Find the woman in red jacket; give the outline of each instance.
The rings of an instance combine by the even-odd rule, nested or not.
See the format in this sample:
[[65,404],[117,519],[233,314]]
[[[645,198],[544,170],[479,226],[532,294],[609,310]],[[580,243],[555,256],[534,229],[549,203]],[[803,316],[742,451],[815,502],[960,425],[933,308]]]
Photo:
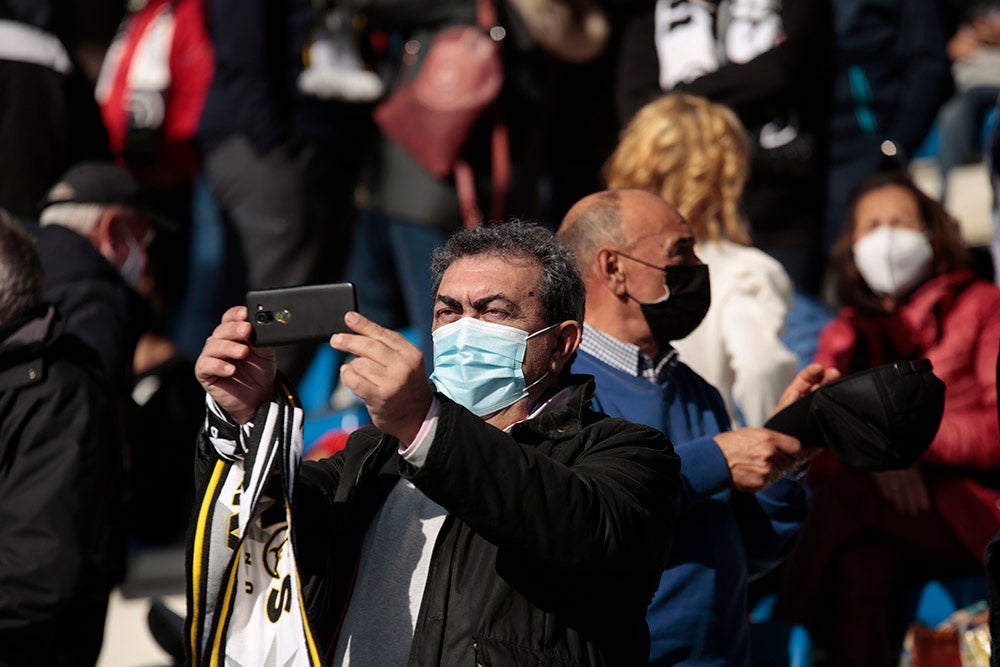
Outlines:
[[995,375],[1000,337],[1000,288],[973,275],[957,224],[940,205],[921,192],[905,174],[877,174],[863,183],[852,199],[846,228],[831,256],[839,276],[840,313],[821,333],[815,360],[846,374],[894,361],[927,357],[946,386],[944,417],[930,447],[913,467],[906,470],[872,473],[849,470],[826,454],[814,461],[808,478],[815,492],[810,515],[788,566],[777,613],[788,619],[824,628],[815,634],[827,643],[833,665],[893,665],[899,638],[891,637],[889,619],[893,594],[900,585],[934,577],[981,572],[985,545],[1000,526],[1000,442]]

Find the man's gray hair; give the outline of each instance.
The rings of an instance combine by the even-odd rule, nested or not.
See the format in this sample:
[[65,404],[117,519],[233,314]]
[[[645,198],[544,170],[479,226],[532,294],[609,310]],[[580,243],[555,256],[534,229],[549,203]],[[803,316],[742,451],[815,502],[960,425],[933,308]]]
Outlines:
[[109,207],[108,205],[85,203],[68,202],[49,205],[41,212],[40,221],[42,225],[56,224],[73,230],[83,236],[88,236],[97,226],[103,214]]
[[41,303],[43,297],[44,281],[44,273],[35,242],[23,227],[11,216],[0,209],[0,325],[9,322]]
[[555,240],[551,232],[539,224],[517,220],[504,223],[459,231],[451,236],[444,247],[435,250],[431,266],[434,295],[438,291],[444,273],[453,262],[461,258],[488,255],[503,258],[527,258],[537,261],[544,272],[538,287],[547,325],[569,320],[584,322],[585,290],[572,250]]

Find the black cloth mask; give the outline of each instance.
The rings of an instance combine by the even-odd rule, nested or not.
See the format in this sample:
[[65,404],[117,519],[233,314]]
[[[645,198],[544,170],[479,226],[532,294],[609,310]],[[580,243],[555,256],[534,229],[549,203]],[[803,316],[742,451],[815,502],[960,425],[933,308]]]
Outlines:
[[619,252],[618,254],[644,265],[663,271],[667,295],[663,300],[652,303],[640,303],[641,310],[649,326],[654,339],[659,345],[667,345],[672,341],[685,338],[702,322],[711,304],[709,269],[707,264],[670,266],[663,267],[654,265]]

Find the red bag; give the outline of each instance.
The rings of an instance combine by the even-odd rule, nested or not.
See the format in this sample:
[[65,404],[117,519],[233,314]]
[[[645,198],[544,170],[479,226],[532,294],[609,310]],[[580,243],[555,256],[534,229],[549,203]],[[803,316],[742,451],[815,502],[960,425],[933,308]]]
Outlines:
[[502,85],[503,72],[495,43],[477,27],[461,26],[446,29],[435,38],[421,70],[415,78],[401,87],[377,106],[374,112],[374,119],[384,133],[395,141],[431,173],[440,178],[450,176],[474,124],[486,109],[496,101]]
[[[477,26],[458,26],[445,29],[435,37],[423,64],[415,78],[402,85],[379,104],[373,111],[374,120],[384,134],[396,142],[430,173],[439,178],[454,175],[466,226],[471,227],[482,218],[475,203],[474,179],[468,166],[460,160],[461,153],[475,124],[485,111],[495,104],[501,90],[504,77],[499,45],[489,34],[496,24],[495,8],[490,0],[477,0]],[[498,119],[494,130],[493,147],[494,215],[499,217],[506,189],[509,159],[505,128]]]

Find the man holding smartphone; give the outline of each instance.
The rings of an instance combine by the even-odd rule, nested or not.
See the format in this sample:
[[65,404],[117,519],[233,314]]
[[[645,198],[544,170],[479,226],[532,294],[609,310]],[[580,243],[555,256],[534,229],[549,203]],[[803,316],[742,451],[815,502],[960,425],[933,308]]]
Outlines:
[[[290,529],[305,616],[306,664],[513,664],[540,663],[645,665],[650,643],[644,615],[670,547],[677,508],[679,461],[666,437],[657,430],[592,412],[593,380],[565,372],[580,342],[585,292],[571,252],[538,225],[513,222],[456,233],[435,255],[434,370],[428,383],[421,352],[403,337],[352,312],[344,320],[353,333],[335,333],[330,345],[354,358],[340,369],[342,381],[366,403],[375,427],[355,432],[342,452],[327,460],[303,462],[289,494],[295,526]],[[273,350],[250,347],[251,328],[245,307],[231,308],[206,344],[195,370],[210,398],[206,428],[199,440],[199,482],[205,486],[211,467],[221,459],[255,462],[268,437],[259,434],[280,418]],[[192,663],[207,662],[214,645],[201,631],[198,581],[222,575],[198,557],[195,537]]]

